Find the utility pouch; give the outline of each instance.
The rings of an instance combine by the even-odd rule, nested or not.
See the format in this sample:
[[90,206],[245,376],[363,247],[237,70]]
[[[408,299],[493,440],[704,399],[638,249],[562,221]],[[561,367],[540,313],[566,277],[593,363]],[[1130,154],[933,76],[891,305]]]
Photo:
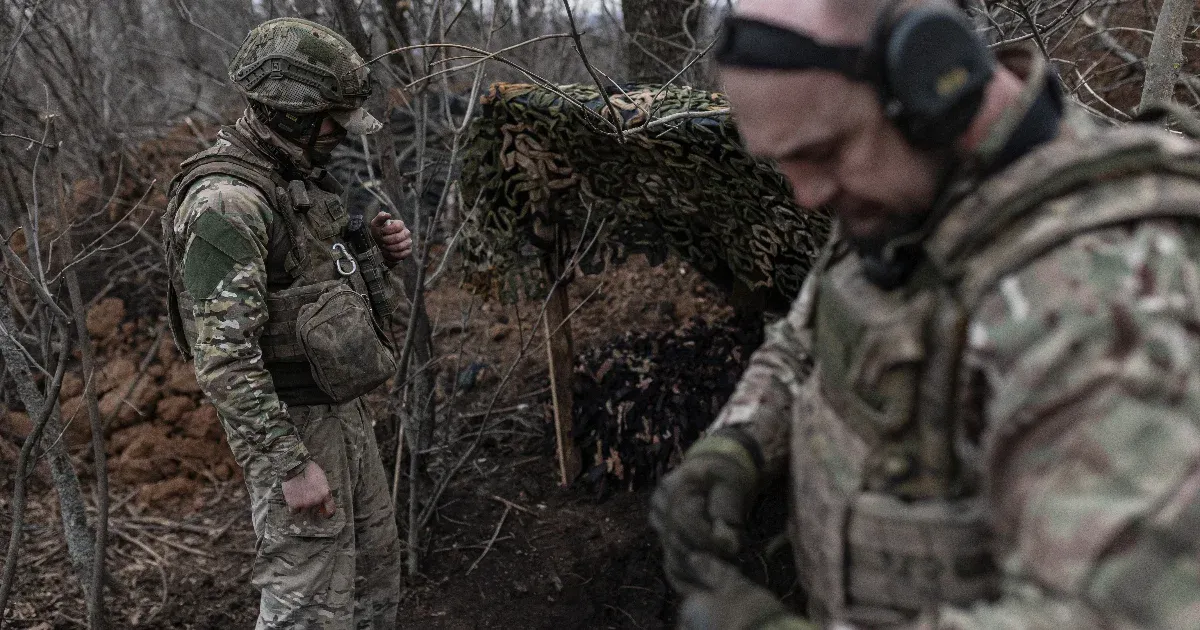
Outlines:
[[296,324],[298,342],[309,362],[313,377],[319,388],[339,403],[347,402],[365,394],[379,386],[395,373],[396,363],[372,317],[371,307],[363,296],[347,285],[343,284],[326,292],[316,301],[301,307]]

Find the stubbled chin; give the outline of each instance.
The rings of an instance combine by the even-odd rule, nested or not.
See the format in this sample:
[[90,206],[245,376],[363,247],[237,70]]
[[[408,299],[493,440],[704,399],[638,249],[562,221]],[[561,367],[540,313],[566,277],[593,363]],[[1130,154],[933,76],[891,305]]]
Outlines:
[[871,240],[882,235],[888,222],[886,211],[882,205],[865,202],[857,202],[846,204],[836,204],[834,212],[840,221],[847,235],[857,240]]

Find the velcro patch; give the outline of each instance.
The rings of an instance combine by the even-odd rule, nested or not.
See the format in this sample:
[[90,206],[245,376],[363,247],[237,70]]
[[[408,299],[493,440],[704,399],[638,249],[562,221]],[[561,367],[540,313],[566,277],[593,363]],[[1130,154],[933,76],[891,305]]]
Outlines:
[[311,62],[320,64],[329,67],[333,66],[338,56],[338,49],[331,43],[325,41],[314,34],[304,33],[297,44],[296,51],[301,54],[307,55]]
[[184,286],[193,299],[206,299],[212,297],[220,281],[228,276],[235,265],[250,262],[256,253],[253,243],[224,216],[216,212],[205,212],[199,216],[193,224],[192,231],[195,237],[189,245],[185,254],[182,273]]

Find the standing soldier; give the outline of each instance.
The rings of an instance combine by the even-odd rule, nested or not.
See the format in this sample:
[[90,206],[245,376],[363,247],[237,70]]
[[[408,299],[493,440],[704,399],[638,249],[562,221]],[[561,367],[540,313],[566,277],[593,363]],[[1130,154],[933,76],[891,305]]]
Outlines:
[[360,397],[389,378],[395,363],[377,328],[397,302],[386,281],[387,268],[410,255],[412,239],[402,223],[381,212],[366,229],[360,217],[347,216],[339,184],[320,167],[347,134],[371,134],[382,125],[361,107],[370,92],[367,66],[344,37],[316,23],[289,18],[267,21],[250,32],[230,65],[230,76],[250,105],[234,126],[222,129],[217,145],[187,160],[172,184],[163,227],[170,276],[169,309],[175,342],[194,362],[199,385],[215,405],[249,488],[257,548],[252,581],[262,591],[257,628],[391,628],[396,626],[400,570],[399,545],[392,506],[367,409]]
[[[667,575],[685,598],[680,617],[687,628],[1200,628],[1200,186],[1200,143],[1142,124],[1096,130],[1062,109],[1062,98],[1037,49],[988,50],[960,10],[937,0],[744,0],[730,22],[717,59],[745,141],[753,152],[777,160],[802,207],[830,206],[839,222],[837,234],[785,319],[775,324],[709,436],[697,443],[653,497],[652,522],[663,540]],[[809,610],[803,619],[725,563],[738,550],[743,511],[764,479],[789,469],[791,482],[790,533]]]

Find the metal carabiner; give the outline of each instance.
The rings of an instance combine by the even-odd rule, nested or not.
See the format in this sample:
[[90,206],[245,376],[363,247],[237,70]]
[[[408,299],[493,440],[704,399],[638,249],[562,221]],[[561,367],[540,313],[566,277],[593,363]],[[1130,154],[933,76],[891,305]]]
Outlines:
[[[356,259],[351,255],[342,243],[336,243],[332,246],[332,250],[335,256],[335,263],[339,274],[345,277],[351,276],[358,271],[358,265]],[[343,268],[343,262],[349,262],[349,270]]]

